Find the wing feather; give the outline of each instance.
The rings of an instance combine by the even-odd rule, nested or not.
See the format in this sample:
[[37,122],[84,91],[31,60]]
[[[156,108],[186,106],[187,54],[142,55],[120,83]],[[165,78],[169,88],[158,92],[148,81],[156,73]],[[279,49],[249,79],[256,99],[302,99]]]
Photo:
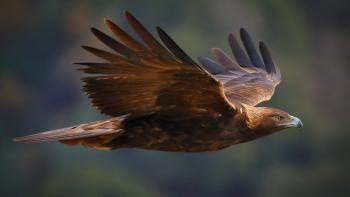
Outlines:
[[109,62],[105,63],[82,62],[76,64],[83,65],[79,69],[88,74],[93,74],[95,75],[82,78],[84,85],[84,91],[86,91],[93,105],[99,109],[102,113],[114,117],[130,113],[130,117],[136,117],[164,110],[175,107],[204,108],[209,111],[214,111],[221,113],[227,110],[235,111],[235,108],[227,99],[224,93],[223,85],[207,71],[189,57],[170,37],[167,33],[158,27],[157,30],[160,38],[168,49],[162,46],[137,19],[125,10],[124,15],[137,34],[141,37],[148,47],[144,47],[118,26],[107,19],[104,20],[109,29],[119,38],[120,42],[112,38],[98,30],[93,28],[92,31],[98,39],[118,53],[119,54],[115,54],[91,47],[82,47],[97,56]]
[[154,51],[160,55],[167,58],[171,58],[172,57],[170,53],[159,43],[145,27],[131,14],[127,11],[124,11],[124,15],[127,20],[132,27],[135,31],[150,48],[150,49]]
[[111,21],[107,19],[104,19],[105,23],[110,30],[125,44],[132,49],[138,51],[146,51],[147,49],[141,44],[134,39],[127,33],[118,26]]
[[253,41],[251,37],[247,31],[243,28],[240,29],[240,34],[243,44],[246,49],[247,53],[250,58],[251,61],[253,65],[259,68],[260,68],[264,69],[265,67],[259,54],[258,53]]
[[103,50],[88,46],[82,46],[82,48],[97,56],[98,57],[99,57],[110,62],[117,62],[121,60],[122,58],[122,57],[116,54],[111,53]]
[[235,57],[238,64],[244,67],[253,66],[248,57],[243,50],[239,44],[237,40],[233,34],[231,33],[229,36],[229,43],[232,51]]
[[267,46],[262,42],[260,42],[259,45],[260,52],[263,58],[265,66],[266,66],[266,69],[268,73],[273,73],[277,74],[277,70],[275,65],[273,61],[269,50]]
[[[238,102],[254,106],[262,102],[270,99],[274,93],[275,88],[280,82],[281,78],[279,69],[273,62],[271,55],[267,47],[264,43],[260,42],[259,49],[261,56],[258,53],[252,39],[246,30],[242,28],[240,31],[242,41],[248,55],[244,52],[240,45],[232,33],[229,36],[229,43],[238,65],[231,60],[221,49],[212,49],[213,54],[218,60],[219,64],[216,63],[208,58],[201,58],[201,63],[206,68],[211,68],[207,70],[216,76],[216,78],[224,84],[224,91],[227,98],[232,102]],[[226,68],[225,72],[218,72],[215,70],[219,69],[220,65]]]
[[119,42],[95,28],[91,28],[92,33],[102,42],[117,52],[126,57],[130,59],[138,60],[139,58],[139,56],[137,54],[127,47]]
[[217,48],[212,48],[212,52],[222,66],[223,65],[225,68],[233,70],[242,71],[243,69],[236,63],[224,52],[221,49]]
[[182,61],[182,63],[190,65],[195,65],[201,69],[202,69],[199,65],[192,60],[179,46],[173,41],[169,35],[159,27],[157,27],[157,31],[160,38],[167,47],[178,59]]
[[224,68],[220,65],[215,62],[209,58],[205,57],[198,57],[198,60],[203,66],[206,70],[214,75],[219,74],[224,74],[226,72]]

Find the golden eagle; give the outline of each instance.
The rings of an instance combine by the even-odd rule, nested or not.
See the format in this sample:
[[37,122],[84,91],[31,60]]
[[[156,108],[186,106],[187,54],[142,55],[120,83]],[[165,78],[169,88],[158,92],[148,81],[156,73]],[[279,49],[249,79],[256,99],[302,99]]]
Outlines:
[[105,63],[76,63],[83,66],[79,70],[91,75],[83,78],[84,88],[92,102],[102,113],[112,118],[103,120],[17,138],[14,141],[29,142],[40,142],[52,140],[58,140],[64,144],[75,145],[79,144],[101,150],[108,150],[120,148],[137,148],[168,151],[192,152],[211,151],[218,150],[232,145],[253,140],[286,128],[295,127],[302,128],[302,122],[297,118],[279,109],[264,107],[254,107],[259,103],[270,99],[281,80],[280,69],[273,63],[269,50],[263,42],[259,42],[259,52],[255,46],[251,37],[245,29],[240,29],[240,37],[245,50],[243,50],[234,35],[230,34],[228,38],[236,63],[218,47],[211,50],[217,59],[218,63],[206,57],[198,58],[199,64],[190,58],[160,27],[156,28],[159,37],[165,46],[159,43],[136,18],[125,10],[124,16],[133,29],[143,40],[144,44],[137,41],[117,25],[105,18],[105,24],[118,39],[119,41],[92,27],[91,32],[103,43],[116,52],[113,53],[87,46],[81,46],[86,50],[103,59]]

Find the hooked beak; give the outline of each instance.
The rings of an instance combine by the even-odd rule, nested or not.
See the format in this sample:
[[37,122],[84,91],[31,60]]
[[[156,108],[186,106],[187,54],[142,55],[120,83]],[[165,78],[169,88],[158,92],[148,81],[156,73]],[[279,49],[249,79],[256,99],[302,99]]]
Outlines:
[[303,124],[301,120],[299,118],[292,116],[291,115],[290,127],[301,129],[303,128]]

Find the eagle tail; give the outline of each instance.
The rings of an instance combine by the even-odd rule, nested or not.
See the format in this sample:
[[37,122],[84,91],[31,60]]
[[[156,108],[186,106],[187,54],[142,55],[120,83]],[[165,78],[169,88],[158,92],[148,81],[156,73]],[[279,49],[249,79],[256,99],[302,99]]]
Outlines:
[[16,138],[14,140],[15,142],[36,143],[57,140],[65,144],[71,145],[75,145],[79,144],[90,147],[98,149],[110,149],[109,147],[105,147],[104,144],[106,144],[120,135],[124,131],[121,127],[121,122],[125,119],[126,115],[114,118],[82,124],[75,126],[68,127],[55,130],[47,131],[25,136]]

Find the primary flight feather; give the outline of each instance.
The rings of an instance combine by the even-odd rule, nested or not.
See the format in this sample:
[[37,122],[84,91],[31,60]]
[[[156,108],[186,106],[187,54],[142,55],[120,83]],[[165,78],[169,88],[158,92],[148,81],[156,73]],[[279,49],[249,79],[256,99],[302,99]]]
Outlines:
[[197,63],[184,52],[166,32],[159,27],[155,28],[163,45],[129,12],[125,11],[124,16],[137,35],[142,39],[143,44],[136,40],[117,25],[105,18],[105,24],[118,40],[111,37],[95,28],[91,28],[92,33],[103,43],[114,51],[114,53],[88,46],[81,46],[86,50],[104,60],[102,63],[86,62],[76,63],[83,66],[79,70],[92,75],[82,78],[84,87],[93,105],[102,113],[112,118],[103,120],[17,138],[14,141],[29,142],[40,142],[52,140],[58,140],[65,144],[74,145],[78,144],[101,150],[109,150],[119,148],[137,148],[168,151],[197,152],[218,150],[236,144],[253,140],[286,128],[295,127],[302,127],[301,120],[279,109],[254,106],[270,99],[281,80],[280,70],[274,63],[268,48],[263,42],[259,42],[259,51],[255,46],[251,37],[245,29],[240,29],[240,36],[244,49],[233,34],[229,35],[228,40],[236,62],[220,49],[213,47],[212,52],[219,63],[206,57],[199,57]]

